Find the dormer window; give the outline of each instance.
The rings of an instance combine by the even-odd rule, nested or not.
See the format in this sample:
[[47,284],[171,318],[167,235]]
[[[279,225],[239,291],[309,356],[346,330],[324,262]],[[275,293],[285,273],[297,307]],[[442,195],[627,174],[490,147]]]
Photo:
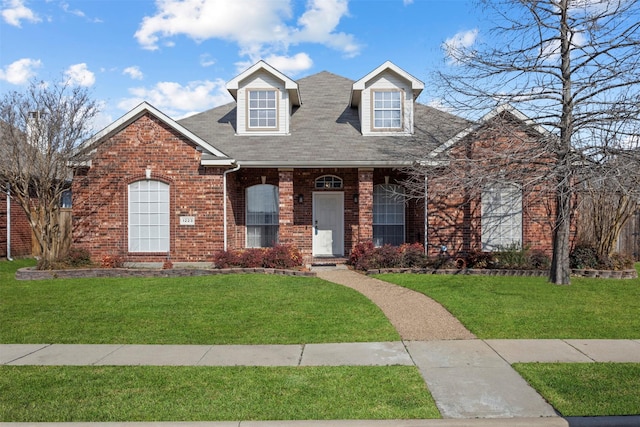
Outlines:
[[373,91],[373,128],[377,130],[386,129],[400,129],[402,126],[402,97],[400,91]]
[[248,128],[255,129],[273,129],[277,128],[277,90],[248,90],[248,97],[249,101],[248,110]]

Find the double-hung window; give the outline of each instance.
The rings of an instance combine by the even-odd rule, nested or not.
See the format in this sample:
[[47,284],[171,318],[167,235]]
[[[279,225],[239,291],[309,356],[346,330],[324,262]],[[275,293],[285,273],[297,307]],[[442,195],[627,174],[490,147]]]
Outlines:
[[515,185],[495,185],[482,190],[481,209],[482,249],[486,251],[499,250],[511,246],[520,246],[522,242],[522,189]]
[[169,185],[159,181],[151,180],[133,182],[129,186],[128,214],[129,226],[129,241],[128,246],[129,252],[168,252],[170,245],[170,208]]
[[247,203],[246,218],[247,240],[247,247],[272,247],[277,243],[279,222],[279,194],[277,186],[263,184],[254,186],[247,188]]
[[397,246],[405,243],[405,205],[404,190],[401,186],[388,184],[384,185],[375,185],[373,195],[373,240],[375,246],[381,246],[385,244]]
[[401,91],[373,91],[374,105],[373,111],[374,115],[373,120],[373,125],[374,129],[400,129],[402,124]]
[[262,129],[273,129],[277,128],[277,90],[249,90],[249,106],[248,111],[249,117],[248,122],[249,128]]

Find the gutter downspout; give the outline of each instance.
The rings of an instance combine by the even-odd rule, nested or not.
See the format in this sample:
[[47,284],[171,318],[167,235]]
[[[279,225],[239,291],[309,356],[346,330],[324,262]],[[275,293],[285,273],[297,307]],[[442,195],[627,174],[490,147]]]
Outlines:
[[6,253],[6,257],[8,261],[13,261],[13,258],[11,256],[11,201],[10,197],[11,187],[9,183],[7,183],[6,195],[7,215],[7,238]]
[[428,243],[429,243],[428,232],[428,178],[425,173],[424,184],[424,247],[425,253],[428,257],[429,252]]
[[240,170],[240,165],[236,164],[236,166],[232,169],[227,170],[223,172],[223,228],[224,244],[223,248],[226,253],[228,247],[227,224],[227,174]]

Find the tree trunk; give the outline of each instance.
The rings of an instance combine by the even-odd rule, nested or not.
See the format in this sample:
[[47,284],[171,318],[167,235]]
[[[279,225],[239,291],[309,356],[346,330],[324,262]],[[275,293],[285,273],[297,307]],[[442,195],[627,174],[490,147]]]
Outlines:
[[558,190],[557,202],[556,223],[554,235],[553,252],[549,281],[552,283],[560,285],[570,285],[570,273],[571,273],[569,256],[570,254],[571,201],[570,190],[567,185],[562,185]]

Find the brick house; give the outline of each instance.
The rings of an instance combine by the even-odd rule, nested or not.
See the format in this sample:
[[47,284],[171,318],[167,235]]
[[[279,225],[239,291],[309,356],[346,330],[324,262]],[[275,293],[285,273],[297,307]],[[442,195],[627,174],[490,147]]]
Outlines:
[[[442,223],[442,209],[447,209],[451,218],[468,209],[468,203],[444,207],[427,191],[427,210],[423,198],[408,197],[407,172],[420,159],[432,159],[433,171],[442,166],[440,155],[451,155],[458,146],[480,135],[477,130],[499,115],[495,114],[476,123],[415,102],[425,84],[389,61],[355,82],[326,71],[294,81],[261,60],[226,84],[235,102],[176,121],[144,102],[86,142],[78,150],[73,186],[73,244],[90,250],[94,259],[115,254],[132,263],[157,263],[169,256],[174,263],[210,262],[212,255],[219,250],[270,246],[277,243],[295,245],[309,261],[312,257],[344,257],[360,242],[373,241],[376,245],[421,242],[434,254],[445,243],[454,251],[492,247],[484,242],[530,244],[547,251],[551,249],[551,234],[536,226],[541,207],[523,213],[528,190],[521,188],[515,205],[509,205],[507,232],[503,224],[494,224],[499,230],[482,234],[478,211],[461,223]],[[506,111],[519,129],[532,127],[513,111]]]

